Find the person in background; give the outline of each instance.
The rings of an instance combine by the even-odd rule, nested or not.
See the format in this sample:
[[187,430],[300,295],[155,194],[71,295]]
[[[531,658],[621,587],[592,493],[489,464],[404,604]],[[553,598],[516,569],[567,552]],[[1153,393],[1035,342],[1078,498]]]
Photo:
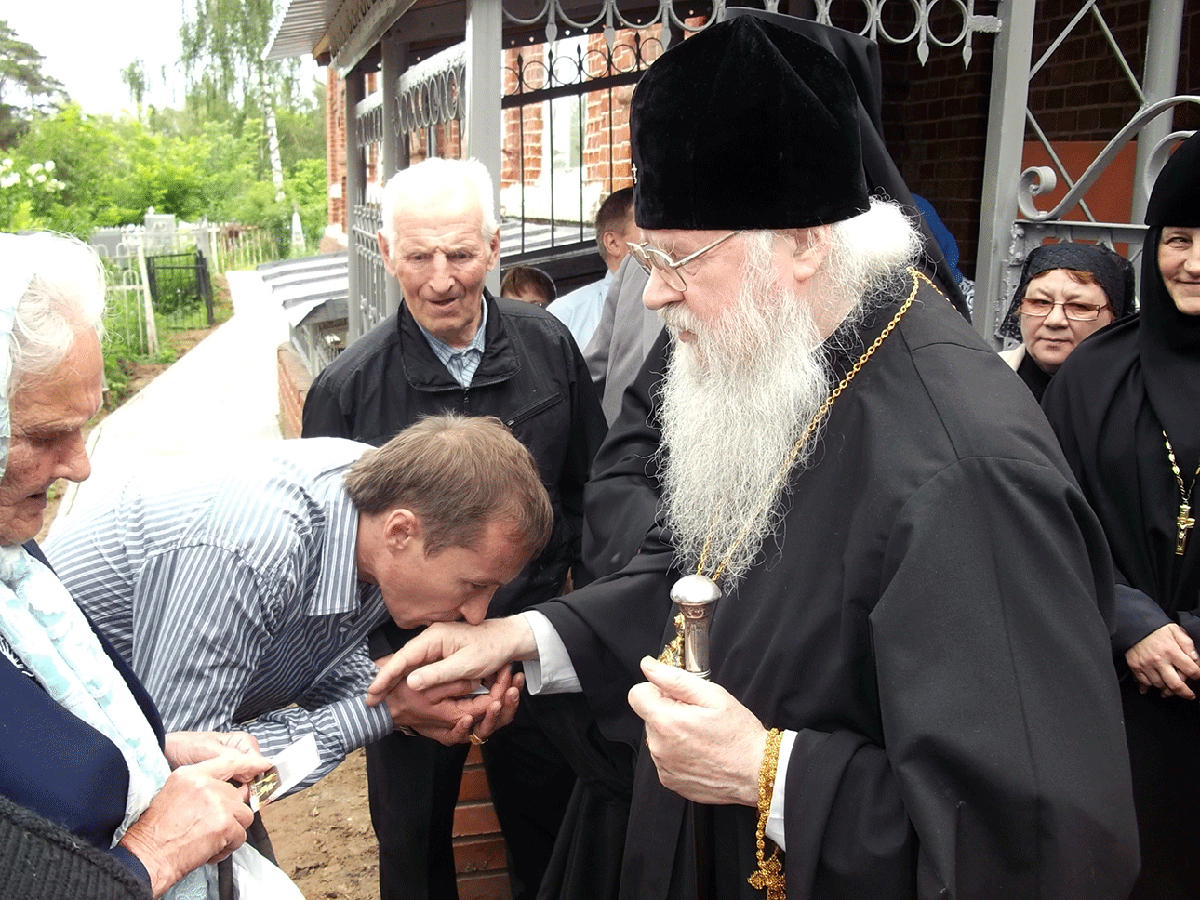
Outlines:
[[628,253],[628,243],[639,240],[639,231],[633,221],[633,189],[627,187],[612,192],[599,207],[595,217],[594,226],[596,243],[607,270],[602,278],[568,293],[549,305],[548,310],[566,325],[580,348],[587,347],[600,320],[608,290],[614,274]]
[[1196,526],[1200,504],[1196,481],[1200,468],[1200,133],[1196,133],[1174,151],[1156,180],[1144,217],[1148,227],[1141,253],[1141,312],[1085,340],[1066,360],[1046,390],[1042,405],[1086,498],[1101,520],[1115,569],[1115,616],[1110,635],[1120,681],[1140,839],[1142,866],[1132,900],[1195,896],[1200,880],[1200,863],[1190,826],[1200,818],[1200,716],[1195,691],[1200,675],[1200,538]]
[[[404,300],[397,311],[346,349],[314,379],[303,409],[302,436],[339,436],[379,445],[422,416],[447,412],[497,416],[532,453],[554,508],[553,534],[545,550],[493,597],[488,615],[506,615],[560,594],[580,558],[583,489],[606,424],[581,355],[565,326],[547,311],[525,302],[493,298],[483,285],[487,272],[497,265],[500,237],[490,174],[479,162],[431,158],[396,173],[384,188],[379,242],[385,268],[400,284]],[[416,900],[457,897],[451,830],[466,748],[392,734],[366,747],[371,818],[380,844],[381,900]],[[574,780],[574,773],[523,703],[512,726],[500,731],[482,749],[489,785],[510,856],[509,874],[514,900],[536,896]],[[388,656],[417,633],[389,623],[371,634],[372,657]]]
[[[789,900],[1049,897],[1123,900],[1137,872],[1137,840],[1119,698],[1104,615],[1112,606],[1111,568],[1099,524],[1075,483],[1046,421],[995,353],[915,264],[921,246],[916,229],[898,205],[869,196],[861,165],[854,87],[836,58],[813,41],[754,16],[713,24],[665,52],[640,79],[631,104],[631,156],[636,169],[635,214],[647,240],[631,251],[650,270],[644,302],[661,313],[670,335],[669,365],[650,412],[662,424],[662,509],[636,555],[619,572],[514,617],[430,627],[383,666],[371,695],[380,701],[399,680],[418,690],[523,660],[534,707],[547,691],[582,696],[603,736],[636,752],[618,896],[634,900],[706,896]],[[707,622],[705,676],[680,668],[694,635],[671,601],[687,594],[717,603]],[[576,845],[576,865],[592,864],[592,847]],[[573,896],[596,897],[595,876]]]
[[82,430],[101,406],[103,375],[100,341],[105,293],[104,271],[94,251],[72,238],[40,233],[25,235],[0,234],[0,548],[0,686],[5,708],[0,727],[0,794],[114,857],[156,897],[204,898],[210,880],[203,867],[227,857],[244,842],[251,819],[246,782],[270,767],[246,734],[163,733],[160,719],[146,691],[113,647],[95,632],[32,540],[42,527],[49,487],[60,477],[82,482],[90,473]]
[[943,222],[931,203],[923,196],[913,194],[913,203],[941,251],[946,266],[949,270],[955,284],[962,294],[968,313],[972,311],[974,294],[974,284],[972,280],[965,277],[959,268],[959,250],[955,238]]
[[525,301],[543,307],[549,306],[556,299],[556,290],[552,279],[542,270],[532,266],[516,265],[511,267],[504,273],[500,287],[500,296]]
[[1031,251],[1023,264],[1019,282],[1001,331],[1002,336],[1021,339],[1019,346],[1001,352],[1000,356],[1021,377],[1039,403],[1053,375],[1081,341],[1112,322],[1121,320],[1135,311],[1134,267],[1126,259],[1103,245],[1059,243],[1038,246]]

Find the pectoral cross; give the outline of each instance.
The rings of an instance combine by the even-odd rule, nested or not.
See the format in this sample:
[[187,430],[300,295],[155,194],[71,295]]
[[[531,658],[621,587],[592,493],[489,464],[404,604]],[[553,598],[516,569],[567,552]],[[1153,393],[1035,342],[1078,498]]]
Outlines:
[[1179,514],[1177,521],[1177,529],[1176,555],[1184,555],[1186,544],[1190,531],[1195,524],[1195,520],[1191,515],[1191,507],[1186,501],[1181,502]]

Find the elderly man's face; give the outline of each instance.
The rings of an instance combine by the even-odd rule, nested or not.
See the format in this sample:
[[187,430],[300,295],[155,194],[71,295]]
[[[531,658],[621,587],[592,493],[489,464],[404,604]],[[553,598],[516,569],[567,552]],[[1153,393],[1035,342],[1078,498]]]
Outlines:
[[[666,283],[660,273],[652,270],[643,295],[643,301],[647,308],[657,311],[677,330],[677,339],[685,343],[695,342],[698,333],[717,325],[726,310],[735,304],[738,295],[745,256],[740,234],[721,243],[678,269],[686,285],[686,290],[676,290]],[[659,250],[676,260],[683,259],[719,239],[729,232],[691,231],[648,231],[644,232],[646,244]]]
[[499,251],[499,231],[486,241],[481,233],[483,215],[477,203],[464,192],[451,192],[419,208],[397,210],[393,221],[395,240],[390,242],[384,232],[380,232],[379,240],[385,268],[399,282],[408,309],[419,324],[436,337],[452,347],[466,347],[474,337],[482,316],[482,295],[486,274],[497,264]]
[[81,430],[99,409],[102,400],[103,366],[99,340],[93,331],[78,331],[74,344],[64,361],[47,376],[33,378],[15,392],[9,402],[12,434],[6,469],[0,484],[0,545],[16,545],[35,537],[42,528],[49,486],[61,477],[80,483],[91,473]]

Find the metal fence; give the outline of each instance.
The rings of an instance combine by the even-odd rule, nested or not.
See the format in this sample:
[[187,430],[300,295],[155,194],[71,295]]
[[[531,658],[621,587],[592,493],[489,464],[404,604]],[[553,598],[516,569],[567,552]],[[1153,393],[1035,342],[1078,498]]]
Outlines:
[[89,241],[105,262],[109,283],[106,325],[111,350],[127,358],[154,358],[159,352],[159,334],[210,328],[218,318],[212,286],[212,273],[251,268],[277,258],[274,241],[265,229],[214,223],[177,223],[173,216],[146,216],[146,225],[98,230]]
[[203,328],[214,324],[212,291],[207,262],[203,253],[198,249],[190,252],[150,256],[146,259],[149,288],[157,318],[170,320],[175,327],[190,328]]

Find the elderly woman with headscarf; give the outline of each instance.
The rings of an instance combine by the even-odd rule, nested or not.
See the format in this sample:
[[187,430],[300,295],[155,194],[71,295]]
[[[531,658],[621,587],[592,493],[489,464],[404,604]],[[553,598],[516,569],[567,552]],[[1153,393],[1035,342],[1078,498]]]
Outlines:
[[1020,345],[999,354],[1022,379],[1040,402],[1050,379],[1080,342],[1106,325],[1124,318],[1134,311],[1134,271],[1128,260],[1103,245],[1060,243],[1035,247],[1025,260],[1016,292],[1001,331],[1003,336],[1021,340]]
[[[0,687],[6,706],[0,722],[0,794],[112,855],[160,897],[205,898],[209,874],[200,866],[227,856],[243,842],[252,814],[245,801],[247,790],[228,781],[246,781],[270,767],[244,735],[177,734],[164,737],[157,711],[129,668],[89,624],[32,541],[42,526],[49,486],[60,477],[81,482],[90,472],[81,430],[98,410],[102,395],[101,318],[104,301],[104,273],[93,250],[75,240],[47,234],[0,235],[0,543]],[[240,742],[247,752],[231,749]]]
[[1195,533],[1197,475],[1200,471],[1200,132],[1178,147],[1157,179],[1146,213],[1147,231],[1141,259],[1141,315],[1088,339],[1066,362],[1046,392],[1043,405],[1078,480],[1104,528],[1113,557],[1117,586],[1115,617],[1111,627],[1114,654],[1120,675],[1141,843],[1142,869],[1133,898],[1192,897],[1200,890],[1200,854],[1196,853],[1195,826],[1200,820],[1200,715],[1194,686],[1200,674],[1200,538]]

